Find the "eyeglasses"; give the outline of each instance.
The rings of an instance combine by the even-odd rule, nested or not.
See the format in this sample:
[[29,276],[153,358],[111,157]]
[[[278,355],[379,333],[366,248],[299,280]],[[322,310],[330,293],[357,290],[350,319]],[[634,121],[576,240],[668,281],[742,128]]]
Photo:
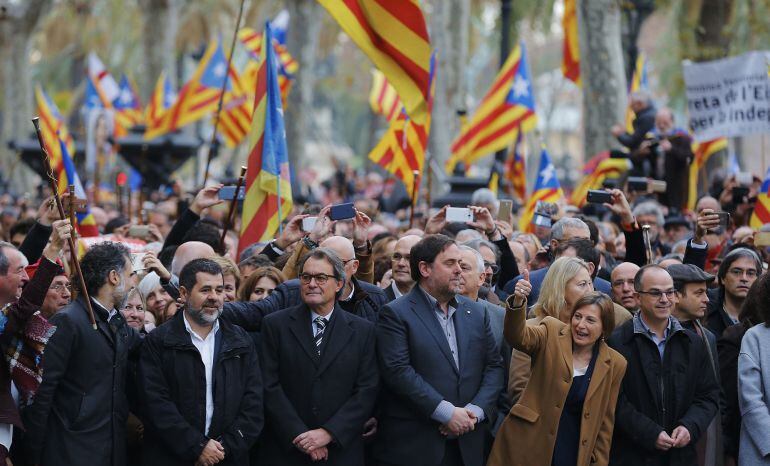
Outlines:
[[497,274],[500,269],[500,268],[497,264],[486,261],[484,261],[484,263],[485,269],[490,268],[491,268],[493,274]]
[[643,291],[636,291],[640,294],[645,294],[650,296],[659,301],[664,295],[669,299],[673,298],[673,297],[677,290],[672,289],[663,291],[659,290]]
[[300,281],[304,284],[309,284],[314,279],[317,285],[324,285],[331,278],[337,279],[336,277],[322,273],[316,274],[303,273],[299,275]]
[[758,276],[756,269],[752,269],[730,268],[728,272],[731,276],[732,275],[736,277],[741,277],[745,274],[746,276],[750,278],[754,278]]
[[392,256],[392,261],[397,262],[398,262],[402,259],[406,260],[408,263],[410,259],[410,255],[402,255],[399,253],[394,253]]
[[350,262],[357,259],[353,258],[352,259],[344,260],[341,261],[343,265],[344,266],[348,264]]
[[64,288],[68,291],[72,291],[72,285],[70,284],[56,283],[57,284],[53,284],[48,288],[51,290],[57,291],[58,292],[62,292]]

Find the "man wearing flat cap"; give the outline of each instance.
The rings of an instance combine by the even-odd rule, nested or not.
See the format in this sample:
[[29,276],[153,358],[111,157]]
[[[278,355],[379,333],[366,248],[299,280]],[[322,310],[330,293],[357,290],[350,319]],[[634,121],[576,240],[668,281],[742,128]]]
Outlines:
[[[704,343],[703,350],[709,352],[711,364],[710,365],[715,377],[719,380],[719,371],[716,336],[700,323],[707,311],[709,300],[707,290],[710,283],[714,281],[715,276],[707,273],[693,264],[671,264],[667,270],[673,279],[677,300],[673,314],[680,322],[684,328],[689,329],[698,334]],[[696,446],[699,465],[715,464],[714,459],[722,457],[720,412],[718,413]]]

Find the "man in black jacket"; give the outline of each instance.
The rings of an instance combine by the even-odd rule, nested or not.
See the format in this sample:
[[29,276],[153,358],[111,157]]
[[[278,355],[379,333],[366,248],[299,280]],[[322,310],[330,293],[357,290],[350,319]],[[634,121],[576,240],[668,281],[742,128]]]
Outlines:
[[248,451],[263,429],[262,381],[256,351],[250,338],[242,329],[219,319],[224,301],[224,287],[222,271],[217,263],[209,259],[194,259],[182,269],[179,279],[181,298],[185,303],[182,312],[177,312],[171,321],[150,333],[143,345],[139,368],[139,380],[145,425],[144,446],[145,464],[158,466],[200,464],[249,465]]
[[635,278],[635,289],[639,296],[640,310],[633,319],[616,328],[608,343],[626,358],[628,365],[619,396],[610,460],[610,464],[623,465],[696,465],[696,452],[694,447],[718,412],[719,386],[711,366],[710,356],[698,335],[684,328],[671,314],[675,301],[674,283],[668,272],[659,266],[649,265],[640,269]]
[[763,271],[762,262],[758,254],[754,251],[746,247],[740,247],[726,254],[717,272],[719,288],[711,291],[710,300],[706,320],[706,325],[719,339],[726,328],[737,323],[740,311],[748,293],[749,289]]
[[261,358],[265,382],[266,432],[261,453],[261,463],[268,466],[309,465],[324,459],[326,464],[343,466],[364,464],[363,425],[372,413],[378,391],[378,378],[375,354],[375,336],[373,324],[344,310],[337,301],[345,283],[345,272],[342,260],[330,249],[318,248],[303,256],[299,264],[301,304],[269,315],[263,321]]
[[[635,118],[632,124],[633,128],[633,133],[627,133],[625,127],[618,124],[612,127],[611,131],[621,144],[627,148],[629,152],[633,152],[637,150],[648,134],[654,129],[656,110],[652,103],[649,93],[642,91],[633,92],[629,97],[629,106],[635,114]],[[634,166],[635,172],[641,176],[645,176],[641,166]]]
[[129,352],[140,342],[138,333],[129,328],[118,309],[130,288],[132,267],[128,249],[123,244],[107,242],[91,247],[81,260],[81,268],[96,320],[97,330],[92,327],[82,295],[51,318],[50,322],[57,327],[46,348],[43,363],[43,378],[32,404],[23,411],[23,418],[26,429],[26,453],[30,464],[49,465],[121,466],[126,464],[126,424],[128,413],[126,386],[127,365]]

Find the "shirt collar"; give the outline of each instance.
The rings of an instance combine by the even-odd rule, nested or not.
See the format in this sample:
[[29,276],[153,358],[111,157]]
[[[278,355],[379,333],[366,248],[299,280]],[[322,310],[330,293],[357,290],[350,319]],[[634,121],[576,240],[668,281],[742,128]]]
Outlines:
[[395,297],[398,298],[404,295],[401,293],[397,286],[395,281],[391,281],[391,285],[390,285]]
[[103,309],[108,315],[107,320],[109,321],[113,316],[117,314],[118,311],[115,309],[108,310],[105,306],[94,297],[91,297],[91,300],[97,305]]
[[219,329],[219,323],[218,318],[215,322],[212,327],[212,329],[209,333],[206,338],[203,338],[194,331],[190,325],[186,315],[182,309],[178,312],[182,312],[183,316],[183,320],[186,331],[190,334],[192,338],[196,338],[201,341],[206,341],[211,338],[216,334]]
[[315,319],[319,317],[323,317],[328,323],[331,319],[332,315],[334,311],[333,307],[332,310],[326,316],[322,316],[314,311],[311,310],[311,322],[315,322]]
[[[634,314],[633,320],[634,332],[648,335],[655,334],[644,321],[641,315],[641,309]],[[679,331],[684,329],[679,321],[672,316],[669,316],[669,322],[664,333],[664,339],[668,339],[669,336]]]
[[351,291],[349,295],[344,299],[340,299],[340,301],[346,302],[351,300],[353,297],[355,293],[355,286],[351,280]]
[[[437,299],[428,293],[421,285],[417,285],[419,289],[427,298],[431,304],[434,309],[440,309]],[[448,303],[448,307],[450,312],[456,309],[458,304],[457,303],[456,296],[453,296],[451,300]]]

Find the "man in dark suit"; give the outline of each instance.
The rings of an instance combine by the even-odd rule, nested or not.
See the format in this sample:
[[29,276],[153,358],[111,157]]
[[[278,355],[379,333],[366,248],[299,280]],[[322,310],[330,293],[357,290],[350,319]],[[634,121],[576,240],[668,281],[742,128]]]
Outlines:
[[421,238],[415,235],[406,235],[398,240],[395,245],[391,261],[392,278],[391,285],[383,289],[387,298],[388,302],[392,301],[409,292],[414,285],[414,281],[411,275],[410,268],[410,252],[412,247],[419,242]]
[[428,235],[411,249],[410,270],[416,285],[408,294],[381,308],[377,329],[378,352],[380,371],[384,384],[379,431],[374,453],[375,460],[382,465],[423,465],[428,466],[451,465],[480,466],[483,462],[485,429],[476,429],[478,422],[495,422],[498,398],[503,384],[504,372],[488,314],[481,305],[457,294],[461,283],[461,258],[459,249],[453,240],[443,235]]
[[30,464],[49,465],[85,465],[94,466],[109,465],[118,466],[126,464],[126,423],[128,416],[128,402],[126,394],[127,361],[129,353],[139,342],[139,334],[129,327],[118,309],[130,288],[132,268],[129,250],[120,243],[107,242],[91,247],[81,261],[81,268],[96,320],[97,330],[92,329],[83,295],[49,319],[57,328],[47,345],[43,362],[43,378],[32,404],[23,411],[23,419],[26,429],[25,451]]
[[345,282],[344,264],[332,250],[318,247],[305,256],[298,265],[302,304],[267,315],[262,322],[262,346],[261,357],[265,390],[265,406],[267,419],[260,463],[269,466],[310,465],[315,461],[326,460],[326,464],[343,466],[364,464],[364,423],[371,417],[378,391],[378,376],[375,355],[375,333],[373,324],[342,309],[336,300]]

